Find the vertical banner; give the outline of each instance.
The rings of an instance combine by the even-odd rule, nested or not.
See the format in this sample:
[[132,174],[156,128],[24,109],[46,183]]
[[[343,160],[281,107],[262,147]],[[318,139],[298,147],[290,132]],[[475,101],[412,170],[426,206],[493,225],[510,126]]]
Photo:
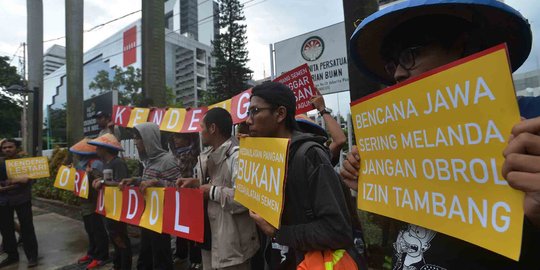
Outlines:
[[31,179],[35,179],[42,178],[50,176],[49,168],[48,164],[49,164],[47,157],[35,157],[33,158],[25,158],[13,159],[5,160],[7,174],[8,178],[12,178],[16,177],[25,176]]
[[160,127],[164,116],[166,112],[166,109],[156,108],[152,108],[149,115],[148,120],[150,122],[152,122],[158,125]]
[[378,92],[354,102],[351,107],[357,144],[362,158],[358,191],[358,208],[414,224],[464,240],[516,260],[520,257],[524,213],[523,208],[524,196],[522,192],[512,189],[501,175],[501,168],[504,161],[502,153],[512,128],[520,120],[506,48],[501,45],[428,72],[424,75]]
[[123,67],[129,66],[130,65],[136,62],[137,50],[137,28],[138,27],[134,26],[133,27],[127,30],[123,33]]
[[209,110],[205,107],[199,107],[201,108],[196,108],[188,110],[186,114],[185,121],[183,127],[181,131],[183,133],[192,133],[201,131],[200,123],[205,115],[204,114]]
[[74,193],[77,197],[86,198],[88,197],[88,178],[86,172],[83,170],[76,170],[74,181]]
[[231,101],[231,111],[230,111],[234,125],[242,122],[246,120],[248,116],[247,117],[247,113],[250,103],[251,91],[251,87],[250,89],[246,90],[239,94],[233,97]]
[[113,119],[114,124],[118,126],[127,127],[130,120],[131,113],[132,109],[131,107],[125,106],[114,105],[113,108],[112,121]]
[[296,99],[296,114],[302,114],[314,109],[313,105],[311,104],[310,99],[315,96],[320,95],[319,91],[315,88],[309,68],[307,64],[304,64],[300,66],[277,77],[274,81],[282,83],[288,86],[294,92]]
[[98,196],[96,205],[96,209],[95,211],[96,213],[101,215],[106,216],[105,203],[105,188],[101,188],[98,192]]
[[127,187],[122,190],[123,194],[122,195],[122,210],[121,217],[120,221],[130,224],[138,226],[140,222],[145,206],[144,196],[140,192],[138,187]]
[[112,187],[108,186],[104,188],[104,200],[106,217],[114,220],[119,221],[120,219],[121,214],[122,210],[122,191],[117,187]]
[[136,125],[138,124],[147,122],[150,111],[150,109],[144,108],[132,108],[127,126],[128,127],[132,128]]
[[187,189],[165,188],[165,199],[163,223],[163,232],[168,234],[203,243],[204,239],[204,208],[203,195],[201,191],[197,189]]
[[54,187],[70,191],[74,191],[75,182],[74,181],[75,179],[76,169],[72,167],[71,168],[66,166],[61,166],[59,169],[54,183]]
[[171,132],[175,132],[179,133],[182,128],[185,120],[186,111],[185,109],[177,108],[169,108],[166,112],[160,127],[160,130],[165,131]]
[[289,139],[277,138],[254,138],[249,137],[240,139],[240,151],[238,161],[238,169],[234,199],[249,209],[255,212],[275,227],[279,228],[283,206],[283,195],[286,173],[287,159]]
[[162,233],[163,216],[164,188],[147,188],[144,197],[146,206],[145,207],[139,226],[159,233]]
[[81,182],[79,188],[79,192],[77,195],[82,198],[87,199],[88,199],[90,186],[88,176],[89,175],[85,173],[80,182]]

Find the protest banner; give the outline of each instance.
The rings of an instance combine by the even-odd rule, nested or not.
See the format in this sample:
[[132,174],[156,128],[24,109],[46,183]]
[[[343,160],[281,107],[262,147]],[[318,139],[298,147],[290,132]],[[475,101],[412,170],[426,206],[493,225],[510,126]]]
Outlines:
[[132,128],[136,125],[142,123],[147,122],[150,113],[150,109],[144,108],[132,108],[127,126],[128,127]]
[[185,119],[186,111],[185,109],[175,108],[169,108],[166,112],[161,124],[160,129],[160,130],[164,131],[173,132],[180,132],[183,126]]
[[274,80],[275,81],[282,83],[288,86],[294,92],[296,99],[296,115],[300,114],[305,113],[311,110],[315,109],[311,103],[310,99],[315,96],[320,95],[319,91],[315,88],[309,68],[307,64],[304,64],[296,68],[281,75]]
[[88,176],[85,171],[81,170],[77,170],[75,175],[74,182],[74,194],[79,197],[86,199],[88,198],[89,187]]
[[160,127],[164,116],[166,112],[166,109],[160,108],[154,108],[152,109],[151,110],[148,118],[148,122],[152,122],[158,125]]
[[201,108],[196,108],[188,110],[186,113],[184,124],[180,132],[181,133],[192,133],[201,131],[200,123],[208,109],[205,107],[199,107]]
[[115,125],[125,127],[127,127],[130,119],[131,118],[131,114],[132,108],[128,106],[113,105],[113,112],[112,119]]
[[63,165],[58,169],[58,172],[55,179],[54,186],[54,187],[70,191],[74,191],[75,185],[75,181],[76,169],[72,167],[68,167]]
[[521,245],[523,218],[523,193],[511,188],[501,175],[501,167],[504,160],[502,153],[513,125],[519,122],[520,118],[505,46],[501,45],[449,64],[351,103],[356,142],[361,156],[358,192],[358,208],[411,223],[467,241],[515,260],[519,258]]
[[287,157],[289,143],[289,139],[279,138],[252,138],[248,137],[240,139],[240,150],[238,160],[238,168],[237,177],[235,181],[236,185],[234,199],[249,209],[255,212],[275,227],[279,228],[280,221],[283,204],[283,193],[286,175]]
[[121,217],[120,221],[130,224],[138,226],[140,222],[145,206],[144,196],[140,192],[138,187],[127,187],[122,190],[123,194],[122,195],[122,210]]
[[142,216],[140,221],[139,226],[156,232],[161,233],[162,231],[163,217],[164,192],[164,188],[147,188],[144,195],[145,205],[146,205]]
[[96,213],[101,215],[106,216],[105,203],[105,188],[101,188],[98,192],[98,196],[96,205],[96,209],[95,211]]
[[198,189],[187,189],[165,188],[165,198],[163,224],[163,232],[175,236],[195,241],[202,243],[204,240],[204,204],[202,191]]
[[119,221],[121,216],[122,210],[122,191],[118,187],[106,186],[102,189],[104,189],[104,195],[105,215],[106,217],[113,220]]
[[7,174],[8,178],[11,178],[25,176],[31,179],[35,179],[42,178],[50,176],[48,160],[47,157],[35,157],[33,158],[29,158],[9,159],[5,161],[6,165]]

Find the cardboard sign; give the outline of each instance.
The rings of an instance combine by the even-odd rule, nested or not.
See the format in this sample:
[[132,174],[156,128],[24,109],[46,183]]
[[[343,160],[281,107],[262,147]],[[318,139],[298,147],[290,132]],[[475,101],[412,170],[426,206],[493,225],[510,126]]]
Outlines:
[[148,119],[149,122],[152,122],[158,125],[160,127],[164,116],[166,112],[166,109],[156,108],[152,108],[154,109],[151,109]]
[[296,99],[296,114],[302,114],[314,109],[313,105],[311,104],[310,99],[315,96],[320,95],[319,91],[315,88],[309,68],[307,63],[296,68],[277,77],[274,81],[282,83],[288,86],[292,91],[293,89]]
[[191,109],[187,111],[184,124],[181,130],[181,133],[192,133],[201,131],[200,123],[202,120],[205,114],[208,110],[206,107],[203,107],[199,108]]
[[104,197],[105,203],[104,201],[106,217],[114,220],[119,221],[121,216],[122,210],[122,191],[118,187],[114,187],[106,186],[104,189]]
[[421,76],[353,102],[351,109],[357,144],[362,157],[358,189],[358,208],[411,223],[467,241],[515,260],[519,258],[522,238],[523,212],[523,193],[511,188],[501,175],[501,167],[504,160],[502,153],[513,125],[520,121],[520,117],[505,46],[501,45],[439,68]]
[[101,215],[106,216],[105,201],[105,188],[101,188],[98,192],[98,196],[96,205],[96,209],[95,211],[96,213]]
[[59,169],[55,179],[54,186],[54,187],[70,191],[74,191],[75,185],[75,181],[76,169],[72,167],[71,168],[66,166],[61,166]]
[[169,108],[165,114],[165,115],[160,127],[160,130],[164,131],[173,132],[180,132],[183,126],[185,119],[186,111],[185,109],[173,108]]
[[5,161],[6,165],[7,174],[8,178],[11,178],[25,176],[31,179],[45,178],[50,176],[48,161],[47,157],[36,157],[32,158],[28,158],[10,159]]
[[251,92],[251,88],[235,96],[231,99],[231,111],[229,111],[231,115],[234,124],[237,124],[242,122],[246,120],[248,116],[247,114],[250,103]]
[[163,224],[163,232],[168,234],[203,243],[204,239],[204,204],[202,191],[195,189],[187,189],[165,188],[165,195],[164,215]]
[[88,177],[85,171],[81,170],[77,170],[75,175],[74,182],[74,194],[79,197],[87,199],[88,197],[89,190],[89,186]]
[[283,207],[283,195],[286,172],[289,139],[277,138],[251,138],[249,137],[240,139],[240,151],[238,161],[238,166],[237,177],[235,181],[236,186],[234,199],[249,209],[255,212],[275,227],[279,228],[282,209]]
[[144,196],[140,192],[138,187],[123,188],[122,201],[122,210],[121,217],[120,221],[130,224],[138,226],[140,222],[145,206]]
[[147,188],[144,197],[146,206],[140,221],[139,226],[143,227],[150,230],[160,233],[162,232],[163,217],[164,193],[164,188]]
[[129,126],[128,125],[131,114],[132,108],[128,106],[113,105],[113,112],[112,119],[115,125],[125,127]]
[[127,127],[133,128],[134,126],[138,124],[147,122],[148,117],[150,113],[150,109],[144,108],[132,108],[129,118],[129,123],[128,121]]

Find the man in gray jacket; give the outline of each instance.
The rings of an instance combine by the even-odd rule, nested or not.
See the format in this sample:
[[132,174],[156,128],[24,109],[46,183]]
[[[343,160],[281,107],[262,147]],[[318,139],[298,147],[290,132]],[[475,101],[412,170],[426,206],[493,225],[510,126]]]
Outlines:
[[234,201],[234,192],[236,173],[236,164],[238,157],[238,142],[236,138],[231,136],[232,128],[232,120],[230,114],[222,108],[213,108],[207,112],[201,124],[201,135],[203,144],[210,147],[201,153],[195,170],[197,178],[179,178],[176,184],[181,187],[191,187],[198,186],[202,190],[207,201],[207,215],[211,230],[211,250],[202,250],[203,266],[205,270],[209,269],[246,270],[250,269],[250,260],[259,248],[259,243],[255,224],[246,208]]

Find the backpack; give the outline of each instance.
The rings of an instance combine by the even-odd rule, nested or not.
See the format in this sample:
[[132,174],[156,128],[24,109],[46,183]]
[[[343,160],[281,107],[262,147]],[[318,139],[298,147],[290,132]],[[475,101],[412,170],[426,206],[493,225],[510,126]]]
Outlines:
[[[312,251],[304,253],[304,260],[298,265],[297,269],[302,270],[306,269],[321,270],[335,270],[348,269],[352,270],[359,269],[367,269],[367,264],[363,254],[357,249],[352,247],[347,249],[316,251]],[[330,156],[327,148],[316,141],[303,141],[298,148],[291,151],[292,164],[304,168],[305,157],[309,149],[316,147],[322,150]],[[342,189],[344,192],[344,196],[347,201],[347,207],[351,216],[352,233],[355,238],[355,244],[359,241],[363,243],[363,239],[362,232],[354,204],[351,200],[351,196],[346,196],[349,189],[341,182]],[[313,211],[310,206],[311,201],[308,193],[301,194],[304,195],[301,199],[307,220],[313,220],[315,217]],[[295,178],[305,182],[304,186],[308,185],[306,176],[298,174],[305,174],[299,170],[295,170],[296,173]],[[355,209],[350,209],[352,207]]]

